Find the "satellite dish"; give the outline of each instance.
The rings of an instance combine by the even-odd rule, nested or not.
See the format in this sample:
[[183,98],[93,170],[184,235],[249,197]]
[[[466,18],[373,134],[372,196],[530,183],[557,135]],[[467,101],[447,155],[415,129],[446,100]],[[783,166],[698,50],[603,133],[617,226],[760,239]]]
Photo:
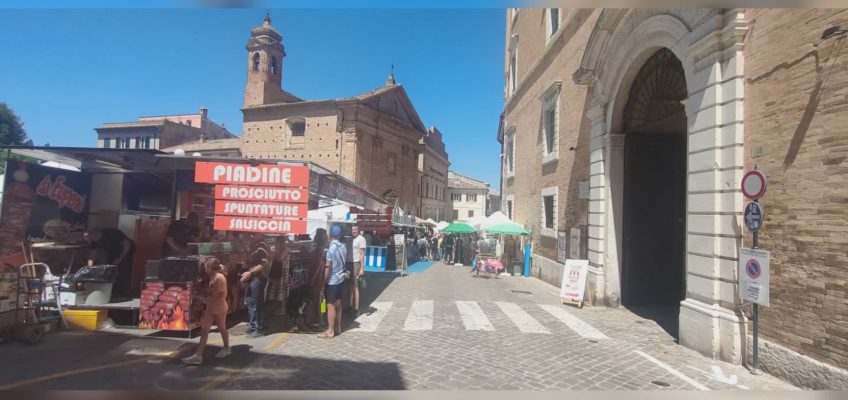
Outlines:
[[174,151],[175,156],[176,155],[183,156],[185,155],[185,151],[182,149],[179,148]]
[[199,157],[203,155],[199,152],[195,152],[191,155],[194,157]]

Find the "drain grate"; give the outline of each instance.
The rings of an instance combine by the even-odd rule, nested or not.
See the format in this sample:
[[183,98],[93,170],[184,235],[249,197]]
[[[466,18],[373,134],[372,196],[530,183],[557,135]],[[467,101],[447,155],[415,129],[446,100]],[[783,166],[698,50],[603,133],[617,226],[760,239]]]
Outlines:
[[652,380],[651,383],[658,386],[665,387],[670,387],[670,384],[667,383],[663,381],[656,380]]
[[511,291],[512,293],[529,294],[533,294],[533,293],[529,291],[521,290],[512,289]]

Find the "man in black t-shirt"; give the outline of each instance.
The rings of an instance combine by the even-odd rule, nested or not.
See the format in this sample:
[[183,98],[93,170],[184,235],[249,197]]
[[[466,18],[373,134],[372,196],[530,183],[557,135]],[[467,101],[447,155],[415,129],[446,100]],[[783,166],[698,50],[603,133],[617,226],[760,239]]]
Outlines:
[[113,287],[113,292],[119,295],[130,295],[130,281],[132,270],[132,264],[134,252],[134,243],[123,232],[118,229],[112,228],[94,228],[84,234],[84,237],[89,243],[91,251],[88,261],[88,265],[92,266],[96,264],[103,265],[117,265],[117,271],[116,281]]
[[189,213],[185,219],[172,222],[168,230],[166,238],[162,246],[162,258],[169,257],[184,256],[189,254],[188,243],[198,241],[200,236],[199,221],[199,216],[195,213]]

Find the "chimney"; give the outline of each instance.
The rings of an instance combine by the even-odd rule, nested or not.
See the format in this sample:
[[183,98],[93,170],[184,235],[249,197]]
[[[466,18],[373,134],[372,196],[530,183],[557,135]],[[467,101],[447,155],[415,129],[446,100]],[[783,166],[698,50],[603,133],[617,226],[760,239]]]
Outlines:
[[208,113],[208,109],[204,106],[201,106],[199,111],[202,118],[207,118]]

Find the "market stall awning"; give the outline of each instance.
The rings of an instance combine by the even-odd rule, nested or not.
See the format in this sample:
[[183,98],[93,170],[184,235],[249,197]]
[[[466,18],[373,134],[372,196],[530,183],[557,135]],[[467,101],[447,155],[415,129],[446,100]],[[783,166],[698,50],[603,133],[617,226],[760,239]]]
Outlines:
[[446,233],[450,233],[467,234],[476,233],[475,229],[469,225],[464,223],[452,223],[442,231]]
[[493,226],[488,229],[488,233],[509,235],[516,236],[528,236],[529,234],[521,225],[514,223],[506,223]]
[[88,173],[131,173],[138,172],[159,173],[194,170],[196,161],[207,161],[237,163],[290,165],[307,166],[310,171],[310,191],[330,204],[345,204],[359,206],[367,210],[378,211],[389,205],[385,200],[369,192],[355,183],[313,162],[305,161],[199,156],[179,155],[171,154],[156,150],[77,147],[6,146],[1,146],[0,150],[45,162],[53,162],[73,167]]

